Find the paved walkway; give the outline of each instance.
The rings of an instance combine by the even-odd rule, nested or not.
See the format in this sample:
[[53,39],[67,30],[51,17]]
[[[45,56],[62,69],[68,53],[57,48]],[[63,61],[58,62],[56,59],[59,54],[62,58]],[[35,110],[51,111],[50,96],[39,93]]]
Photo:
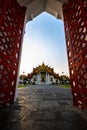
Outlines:
[[29,87],[19,89],[19,97],[18,102],[17,102],[13,105],[7,108],[0,110],[0,130],[49,130],[87,130],[87,112],[85,109],[84,111],[76,107],[73,107],[72,102],[72,98],[71,94],[70,89],[66,89],[51,85],[52,86],[46,85],[35,85],[31,86],[27,86]]

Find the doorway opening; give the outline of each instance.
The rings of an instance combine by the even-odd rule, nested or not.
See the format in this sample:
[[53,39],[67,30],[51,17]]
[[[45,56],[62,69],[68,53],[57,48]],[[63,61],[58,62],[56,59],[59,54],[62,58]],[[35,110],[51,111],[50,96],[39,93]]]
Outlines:
[[[49,78],[45,75],[42,79],[42,73],[41,76],[39,73],[39,78],[40,78],[39,82],[41,85],[42,80],[46,83],[49,84],[54,83],[65,83],[63,82],[69,83],[69,74],[67,57],[66,50],[66,46],[64,30],[64,24],[62,20],[59,20],[54,17],[46,12],[43,12],[31,21],[27,23],[25,31],[24,39],[23,44],[22,58],[21,61],[20,74],[23,78],[22,80],[26,77],[27,77],[27,81],[30,83],[29,77],[33,78],[34,81],[31,82],[34,83],[35,85],[35,81],[38,84],[36,80],[35,79],[39,80],[38,79],[36,75],[35,77],[35,73],[34,71],[34,76],[31,76],[32,73],[34,69],[40,67],[44,62],[46,71],[48,71],[47,70],[46,66],[50,66],[48,67],[54,70],[55,74],[58,74],[60,79],[55,79],[55,81],[54,82],[54,77],[52,77],[52,72],[49,77],[50,82],[46,81],[46,77]],[[41,71],[44,72],[44,70]],[[47,74],[47,72],[44,73]]]

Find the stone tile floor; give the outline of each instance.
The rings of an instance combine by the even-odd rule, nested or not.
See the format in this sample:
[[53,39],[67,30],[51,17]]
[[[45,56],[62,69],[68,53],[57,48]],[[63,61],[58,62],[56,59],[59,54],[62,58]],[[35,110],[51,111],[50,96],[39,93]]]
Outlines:
[[19,89],[19,97],[16,103],[15,104],[8,107],[0,110],[0,130],[49,130],[47,129],[54,130],[87,130],[87,112],[86,110],[82,110],[79,108],[73,106],[72,103],[72,97],[70,89],[65,89],[57,86],[49,85],[30,85],[32,86],[27,86],[29,87]]

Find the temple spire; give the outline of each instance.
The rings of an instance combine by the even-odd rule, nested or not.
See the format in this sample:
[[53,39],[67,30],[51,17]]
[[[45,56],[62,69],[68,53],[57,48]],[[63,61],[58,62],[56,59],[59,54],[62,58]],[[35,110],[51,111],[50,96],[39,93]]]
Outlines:
[[43,60],[42,65],[45,65]]

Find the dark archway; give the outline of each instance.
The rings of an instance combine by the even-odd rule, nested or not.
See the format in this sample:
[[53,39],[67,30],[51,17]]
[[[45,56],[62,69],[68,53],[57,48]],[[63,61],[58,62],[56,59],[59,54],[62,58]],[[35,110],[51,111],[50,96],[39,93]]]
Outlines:
[[[21,50],[24,25],[25,14],[26,8],[24,7],[19,6],[19,4],[15,1],[17,0],[2,0],[4,1],[0,1],[0,107],[2,107],[10,104],[14,102],[15,93],[17,77],[19,65]],[[63,5],[63,9],[65,28],[66,40],[67,44],[67,48],[69,67],[71,80],[73,99],[74,105],[78,106],[82,108],[87,108],[87,1],[85,0],[69,0],[64,4]],[[58,13],[57,16],[58,18]]]

